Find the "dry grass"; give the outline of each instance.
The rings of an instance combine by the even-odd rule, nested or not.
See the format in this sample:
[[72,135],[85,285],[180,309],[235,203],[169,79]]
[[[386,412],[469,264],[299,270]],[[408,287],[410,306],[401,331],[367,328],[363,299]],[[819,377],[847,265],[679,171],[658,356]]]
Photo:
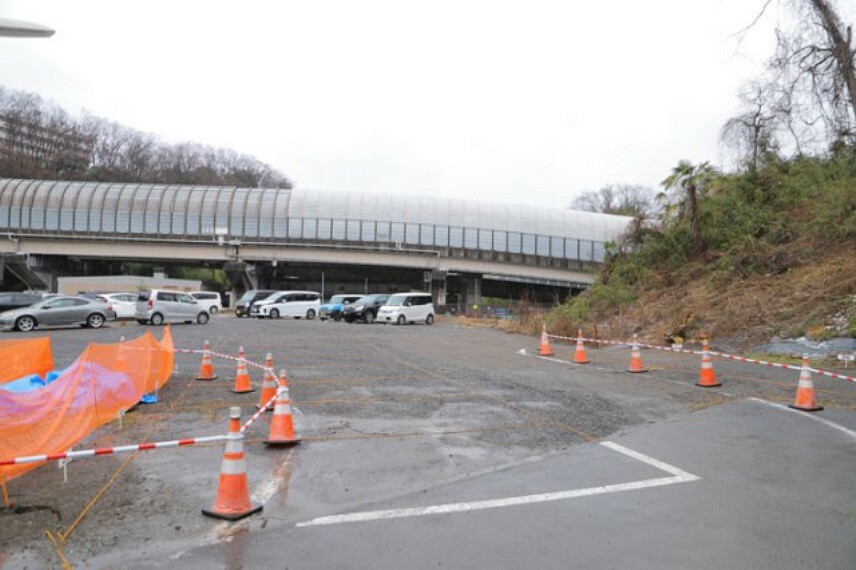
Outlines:
[[[830,252],[821,260],[802,259],[799,265],[780,275],[765,275],[744,279],[727,279],[712,276],[711,271],[693,271],[694,277],[687,282],[646,292],[632,305],[611,318],[584,326],[586,334],[597,334],[598,338],[625,339],[638,332],[642,340],[663,344],[668,336],[683,328],[688,343],[705,336],[716,343],[744,350],[778,336],[797,336],[828,333],[826,326],[839,317],[856,311],[856,253],[843,250]],[[483,326],[523,334],[539,334],[546,314],[538,307],[524,305],[518,309],[518,318],[514,320],[456,317],[455,321],[464,326]],[[550,330],[551,333],[573,336],[577,331]]]
[[820,261],[802,264],[781,275],[765,275],[747,279],[724,280],[707,277],[697,278],[684,285],[647,292],[625,313],[624,318],[636,324],[650,340],[660,341],[684,324],[689,336],[705,335],[715,339],[728,339],[731,344],[744,347],[766,341],[776,336],[799,336],[813,331],[824,331],[836,315],[844,315],[856,301],[856,255],[851,251],[832,253]]

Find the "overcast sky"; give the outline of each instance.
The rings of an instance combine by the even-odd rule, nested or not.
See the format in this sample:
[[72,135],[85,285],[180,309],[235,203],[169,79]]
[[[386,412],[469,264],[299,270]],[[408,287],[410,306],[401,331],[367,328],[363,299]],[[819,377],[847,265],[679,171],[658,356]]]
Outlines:
[[733,35],[753,21],[765,0],[484,1],[277,1],[149,0],[140,3],[111,0],[0,0],[0,16],[40,23],[57,30],[50,39],[0,38],[0,83],[6,87],[35,92],[75,113],[83,109],[173,142],[190,140],[254,155],[290,176],[298,187],[447,195],[565,208],[577,194],[619,182],[657,186],[679,160],[722,162],[718,129],[737,111],[737,94],[744,81],[756,74],[773,49],[777,12],[772,10],[740,44]]

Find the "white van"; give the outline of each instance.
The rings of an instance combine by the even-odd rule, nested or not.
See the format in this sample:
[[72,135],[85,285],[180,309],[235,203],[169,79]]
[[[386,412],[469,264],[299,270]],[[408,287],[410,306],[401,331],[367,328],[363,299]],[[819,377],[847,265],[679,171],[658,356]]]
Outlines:
[[321,305],[321,296],[319,292],[309,291],[279,291],[262,300],[252,304],[251,316],[261,318],[276,318],[288,316],[296,318],[305,318],[312,321],[318,313]]
[[188,294],[179,291],[152,290],[138,292],[135,309],[135,318],[139,324],[161,325],[165,322],[185,322],[189,323],[195,321],[200,324],[207,324],[211,316],[207,310]]
[[217,314],[222,308],[222,301],[219,293],[210,291],[193,291],[189,293],[198,303],[206,308],[210,314]]
[[431,294],[422,292],[412,292],[408,293],[398,293],[390,296],[386,303],[378,310],[377,321],[384,323],[393,323],[401,325],[406,323],[423,322],[428,325],[433,324],[435,312]]

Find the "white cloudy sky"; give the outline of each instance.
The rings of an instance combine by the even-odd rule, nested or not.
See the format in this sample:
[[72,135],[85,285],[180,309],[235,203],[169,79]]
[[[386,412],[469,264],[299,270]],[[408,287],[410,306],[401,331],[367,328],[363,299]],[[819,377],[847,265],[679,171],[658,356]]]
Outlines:
[[737,93],[743,81],[756,74],[774,46],[773,27],[780,15],[773,11],[739,44],[733,35],[756,16],[765,0],[466,1],[277,1],[149,0],[141,3],[110,0],[0,0],[0,16],[42,23],[57,30],[52,39],[0,39],[0,84],[37,93],[73,111],[84,109],[174,142],[190,140],[250,153],[288,174],[300,187],[447,195],[564,207],[579,193],[617,182],[657,185],[680,159],[723,161],[718,138],[720,126],[737,111]]

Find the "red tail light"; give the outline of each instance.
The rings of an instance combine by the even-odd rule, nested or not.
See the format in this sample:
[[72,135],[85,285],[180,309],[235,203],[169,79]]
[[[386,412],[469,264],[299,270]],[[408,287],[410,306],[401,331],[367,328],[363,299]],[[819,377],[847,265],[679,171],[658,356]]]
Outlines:
[[153,301],[150,299],[149,298],[148,305],[148,310],[152,310],[153,308]]

